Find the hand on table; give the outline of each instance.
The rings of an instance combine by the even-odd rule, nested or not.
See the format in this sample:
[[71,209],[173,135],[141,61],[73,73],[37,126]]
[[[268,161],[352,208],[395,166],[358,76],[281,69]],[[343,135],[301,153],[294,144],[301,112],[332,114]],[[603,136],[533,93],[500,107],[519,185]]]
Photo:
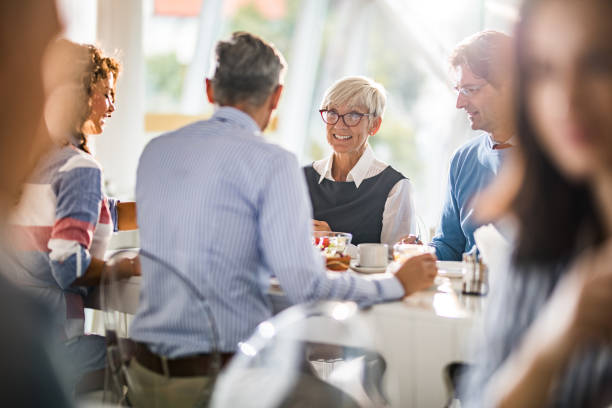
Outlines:
[[423,244],[419,238],[418,236],[411,234],[410,235],[400,238],[399,243],[404,244],[414,244],[423,245]]
[[313,227],[314,231],[330,231],[331,233],[331,229],[327,223],[328,222],[323,221],[313,220]]
[[75,287],[80,286],[96,286],[109,280],[115,280],[128,279],[133,276],[139,276],[141,273],[140,257],[136,256],[131,258],[125,257],[115,260],[111,263],[98,258],[92,257],[90,264],[84,275],[79,277],[74,280],[71,286]]
[[137,256],[133,258],[124,258],[118,261],[114,267],[117,279],[128,279],[133,276],[141,276],[141,267],[140,260],[138,256]]
[[432,285],[437,274],[436,257],[431,254],[426,253],[420,255],[414,256],[405,261],[401,267],[397,271],[395,275],[402,285],[405,291],[405,295],[407,296],[413,293],[427,288]]

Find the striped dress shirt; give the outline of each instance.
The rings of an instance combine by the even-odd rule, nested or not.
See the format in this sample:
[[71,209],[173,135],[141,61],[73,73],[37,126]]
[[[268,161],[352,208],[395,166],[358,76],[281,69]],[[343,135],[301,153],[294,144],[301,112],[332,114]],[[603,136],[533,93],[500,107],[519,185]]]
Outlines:
[[256,124],[250,116],[234,108],[221,107],[210,120],[197,122],[152,140],[143,151],[138,167],[136,193],[140,233],[143,282],[138,311],[131,328],[131,338],[148,344],[152,351],[170,358],[208,352],[213,346],[211,326],[206,311],[211,310],[219,340],[216,348],[225,352],[235,351],[239,342],[248,338],[257,325],[272,316],[271,303],[267,295],[271,276],[276,276],[290,301],[296,303],[325,299],[354,300],[364,307],[377,302],[401,298],[405,294],[397,278],[370,281],[346,272],[334,279],[327,277],[322,257],[311,245],[312,211],[302,172],[294,155],[264,140]]

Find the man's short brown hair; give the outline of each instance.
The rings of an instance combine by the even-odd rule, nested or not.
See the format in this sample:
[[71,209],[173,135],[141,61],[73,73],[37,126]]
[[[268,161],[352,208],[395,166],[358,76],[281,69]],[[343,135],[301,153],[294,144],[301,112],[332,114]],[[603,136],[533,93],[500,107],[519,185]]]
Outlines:
[[480,32],[466,38],[457,45],[450,56],[450,64],[455,68],[466,64],[475,75],[484,79],[488,82],[497,87],[503,82],[510,79],[509,58],[512,42],[511,37],[498,31],[489,30]]

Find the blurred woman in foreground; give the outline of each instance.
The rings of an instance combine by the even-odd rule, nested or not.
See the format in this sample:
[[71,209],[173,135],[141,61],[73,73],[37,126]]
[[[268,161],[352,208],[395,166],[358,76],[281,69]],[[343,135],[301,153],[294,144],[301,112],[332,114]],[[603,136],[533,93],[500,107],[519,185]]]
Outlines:
[[[58,336],[63,342],[67,353],[66,364],[73,384],[86,373],[102,370],[105,366],[106,345],[103,336],[84,336],[84,299],[89,287],[97,285],[105,271],[104,255],[109,239],[119,220],[117,203],[107,198],[103,192],[103,177],[101,167],[89,152],[87,135],[101,133],[106,120],[114,110],[114,94],[119,65],[114,59],[102,56],[100,50],[90,45],[80,45],[64,40],[56,40],[49,52],[55,59],[44,68],[45,87],[55,89],[49,96],[45,108],[45,121],[55,146],[39,162],[22,191],[19,203],[11,218],[13,243],[17,252],[12,276],[17,284],[32,292],[53,311]],[[119,272],[120,276],[128,277],[139,273],[138,262],[126,260]]]
[[543,406],[592,407],[607,406],[612,403],[612,41],[612,2],[605,0],[534,0],[525,2],[522,19],[517,31],[518,84],[517,116],[524,177],[512,204],[512,211],[518,220],[519,230],[513,265],[490,305],[486,320],[486,344],[480,350],[477,367],[467,380],[466,406],[539,407]]
[[0,338],[0,361],[2,365],[0,376],[0,400],[3,407],[70,407],[71,403],[56,375],[56,367],[53,363],[52,343],[48,337],[48,316],[35,300],[31,299],[4,278],[10,265],[7,245],[12,239],[4,227],[20,185],[32,169],[29,164],[36,160],[33,145],[40,145],[38,153],[45,152],[45,147],[37,131],[41,121],[45,98],[41,70],[44,52],[50,42],[62,30],[54,0],[22,0],[14,2],[1,2],[0,7],[0,76],[7,79],[0,91],[0,317],[2,332]]

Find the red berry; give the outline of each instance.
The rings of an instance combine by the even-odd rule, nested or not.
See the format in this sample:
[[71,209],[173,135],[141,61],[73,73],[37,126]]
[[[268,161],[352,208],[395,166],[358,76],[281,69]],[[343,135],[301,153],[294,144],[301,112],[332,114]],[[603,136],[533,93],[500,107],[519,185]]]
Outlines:
[[325,237],[327,238],[323,238],[323,240],[322,244],[323,248],[327,248],[330,245],[329,238]]

